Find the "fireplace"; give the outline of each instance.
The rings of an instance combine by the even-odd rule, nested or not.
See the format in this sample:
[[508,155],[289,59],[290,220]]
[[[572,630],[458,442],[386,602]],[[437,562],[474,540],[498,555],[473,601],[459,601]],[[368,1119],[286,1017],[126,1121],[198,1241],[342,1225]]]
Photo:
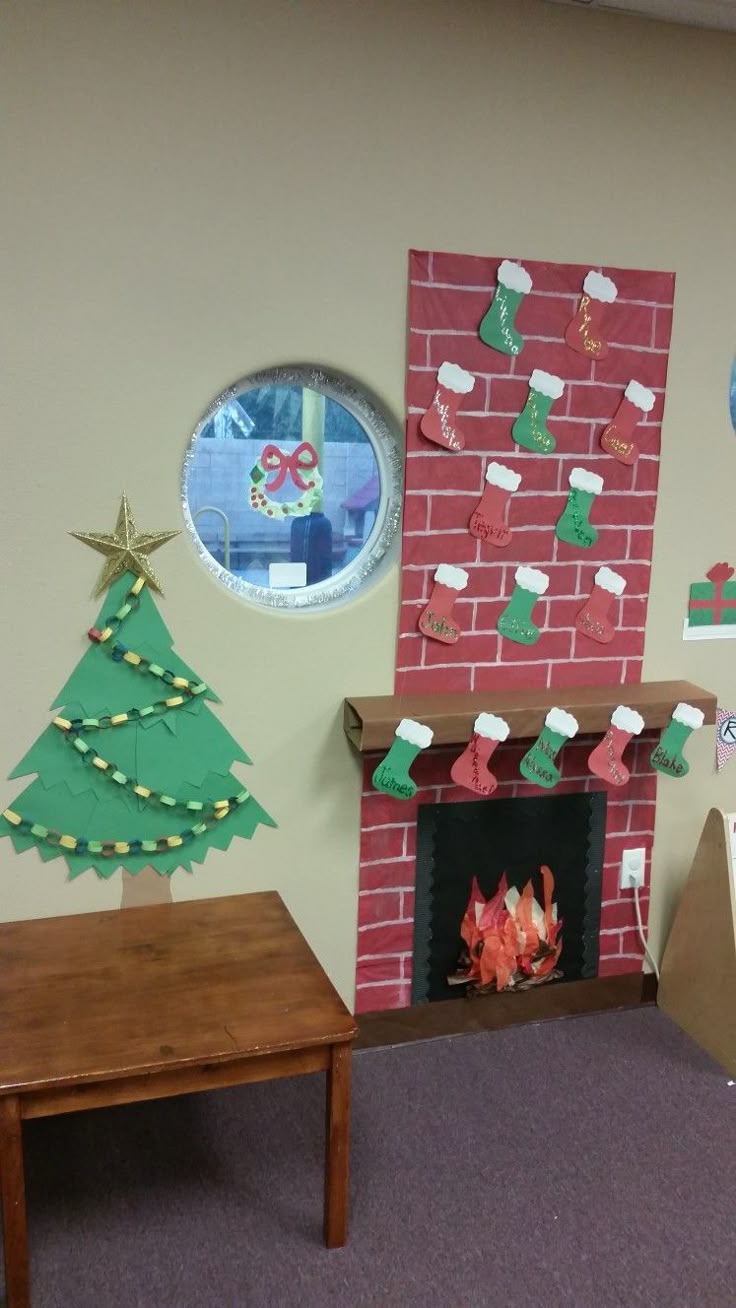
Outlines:
[[[494,757],[494,770],[500,782],[494,796],[484,801],[452,783],[449,773],[459,747],[433,749],[420,756],[411,770],[419,788],[414,799],[402,802],[374,791],[370,782],[377,755],[365,754],[360,857],[358,935],[355,1008],[358,1013],[400,1008],[419,1002],[424,983],[414,977],[415,907],[422,913],[422,888],[416,884],[418,841],[424,807],[445,810],[486,807],[524,800],[543,803],[570,795],[594,797],[601,793],[601,784],[590,772],[586,761],[596,738],[584,737],[567,744],[561,753],[562,779],[548,796],[519,776],[519,764],[529,740],[509,741]],[[648,761],[656,736],[646,732],[628,748],[631,778],[625,787],[605,791],[605,807],[592,815],[593,827],[604,844],[597,865],[600,869],[600,903],[596,953],[588,940],[584,975],[607,977],[642,972],[642,949],[637,930],[632,895],[619,888],[619,869],[624,850],[643,846],[649,855],[653,838],[657,778]],[[533,875],[550,856],[546,849],[538,849],[528,865]],[[648,879],[641,897],[643,919],[646,925],[649,898]],[[452,912],[462,916],[468,898],[463,889]],[[559,906],[560,918],[571,915],[570,906]],[[465,988],[456,986],[454,993],[460,1002]]]
[[507,886],[521,893],[529,882],[538,905],[544,901],[541,867],[548,866],[554,887],[553,896],[561,926],[561,951],[554,970],[566,981],[595,977],[598,972],[602,874],[605,841],[606,793],[581,790],[573,793],[492,799],[455,803],[420,804],[417,811],[415,886],[411,1003],[457,998],[462,991],[448,979],[456,973],[461,943],[461,923],[475,884],[484,901],[496,895],[504,875]]

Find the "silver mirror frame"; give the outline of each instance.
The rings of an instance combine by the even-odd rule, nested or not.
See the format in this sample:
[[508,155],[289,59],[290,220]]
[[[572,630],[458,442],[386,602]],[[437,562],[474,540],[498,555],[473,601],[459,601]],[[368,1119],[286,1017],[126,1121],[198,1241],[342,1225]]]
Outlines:
[[[342,602],[360,592],[369,578],[375,579],[397,534],[401,517],[403,476],[403,459],[398,424],[377,399],[358,381],[343,373],[311,364],[289,364],[247,375],[223,391],[212,401],[194,429],[184,458],[181,480],[181,505],[187,531],[204,566],[227,589],[261,607],[287,611],[324,609]],[[221,405],[248,390],[268,386],[301,386],[314,390],[339,403],[359,422],[372,446],[378,469],[381,491],[376,519],[367,540],[357,557],[333,578],[296,590],[279,591],[253,584],[235,576],[215,560],[200,539],[188,504],[187,485],[197,441],[203,429]]]

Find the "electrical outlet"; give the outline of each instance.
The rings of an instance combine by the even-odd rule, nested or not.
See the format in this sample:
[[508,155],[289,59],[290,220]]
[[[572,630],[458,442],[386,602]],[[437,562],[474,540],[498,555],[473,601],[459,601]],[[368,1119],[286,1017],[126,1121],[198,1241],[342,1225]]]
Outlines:
[[645,877],[646,857],[646,850],[642,847],[622,851],[619,882],[620,888],[625,890],[643,886]]

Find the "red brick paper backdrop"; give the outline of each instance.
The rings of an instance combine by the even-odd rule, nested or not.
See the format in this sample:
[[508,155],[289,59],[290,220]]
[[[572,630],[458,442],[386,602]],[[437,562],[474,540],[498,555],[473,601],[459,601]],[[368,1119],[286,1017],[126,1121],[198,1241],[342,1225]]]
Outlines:
[[[610,347],[607,357],[597,362],[576,354],[564,341],[565,328],[575,312],[590,265],[553,264],[519,259],[534,283],[513,320],[525,341],[519,356],[506,356],[480,342],[477,328],[494,294],[500,257],[490,258],[412,251],[410,257],[407,393],[407,440],[400,613],[395,682],[396,696],[435,691],[489,691],[486,709],[493,712],[493,690],[560,687],[559,706],[565,707],[565,687],[640,681],[658,476],[660,436],[672,316],[674,274],[598,267],[618,287],[617,301],[604,307],[604,334]],[[416,805],[476,798],[452,785],[448,770],[459,749],[420,756],[412,770],[420,790],[409,804],[372,791],[369,781],[377,759],[366,758],[362,801],[356,1011],[402,1007],[410,1003]],[[609,796],[604,862],[599,974],[639,971],[642,953],[636,933],[631,895],[618,892],[618,868],[623,847],[652,845],[657,778],[647,763],[653,740],[643,737],[631,747],[631,782]],[[434,395],[437,368],[447,359],[475,375],[475,389],[461,401],[459,421],[467,442],[462,452],[447,452],[418,435],[418,422]],[[486,465],[492,458],[521,474],[523,481],[510,503],[511,544],[503,551],[470,536],[466,526],[482,492]],[[511,426],[527,401],[529,376],[535,368],[560,376],[565,383],[564,395],[553,404],[548,424],[558,443],[552,455],[534,455],[511,440]],[[535,605],[533,617],[543,632],[536,646],[519,646],[498,636],[495,623],[512,590],[514,570],[521,563],[540,568],[551,576],[549,590]],[[416,621],[431,592],[433,572],[441,562],[461,566],[469,572],[469,584],[452,608],[464,633],[453,647],[420,636]],[[590,550],[575,549],[558,540],[553,530],[567,499],[569,471],[579,465],[603,477],[604,487],[590,514],[599,538]],[[656,392],[655,406],[636,427],[640,456],[633,467],[624,466],[600,449],[599,439],[631,379]],[[574,631],[573,619],[590,591],[595,573],[604,564],[626,577],[626,591],[610,606],[618,631],[610,645],[600,645]],[[500,783],[496,796],[540,793],[519,778],[518,765],[527,744],[514,742],[496,750],[493,769]],[[586,768],[591,740],[572,741],[562,752],[562,779],[557,791],[601,788]]]
[[[606,684],[640,681],[659,465],[660,432],[671,330],[674,274],[609,268],[600,269],[619,288],[616,301],[604,307],[604,331],[610,346],[608,357],[597,362],[575,353],[564,341],[564,332],[577,307],[589,266],[519,260],[532,278],[532,290],[523,298],[514,321],[525,342],[518,356],[505,356],[481,342],[477,329],[494,293],[499,259],[411,251],[410,258],[406,462],[400,621],[395,683],[395,694]],[[447,359],[475,375],[474,391],[462,398],[459,420],[467,442],[462,452],[447,452],[420,436],[417,423],[433,398],[437,369]],[[510,502],[511,545],[501,551],[471,536],[466,527],[482,491],[486,465],[492,458],[523,476]],[[521,449],[511,440],[511,426],[527,402],[529,374],[536,368],[557,375],[566,383],[563,396],[553,404],[548,424],[558,443],[554,454],[540,456]],[[512,590],[515,567],[522,563],[543,569],[551,577],[548,592],[534,607],[534,620],[543,632],[535,646],[520,646],[498,636],[495,623]],[[417,617],[430,594],[434,569],[443,562],[466,568],[470,582],[452,609],[465,633],[454,647],[426,639],[417,632]],[[569,472],[578,465],[604,477],[604,490],[595,502],[590,519],[599,532],[596,545],[585,551],[558,540],[553,530],[567,500]],[[621,464],[601,449],[598,441],[632,378],[656,393],[655,405],[636,427],[641,454],[632,468]],[[599,645],[573,630],[574,617],[590,591],[596,570],[605,563],[627,579],[625,594],[611,606],[620,626],[611,645]]]

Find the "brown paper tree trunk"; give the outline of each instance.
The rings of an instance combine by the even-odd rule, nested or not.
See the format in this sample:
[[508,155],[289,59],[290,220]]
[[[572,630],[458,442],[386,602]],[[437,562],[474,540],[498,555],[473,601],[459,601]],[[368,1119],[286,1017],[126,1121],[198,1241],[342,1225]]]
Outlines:
[[122,890],[121,909],[146,906],[172,902],[171,885],[171,877],[159,874],[153,866],[147,865],[135,876],[124,870],[122,874]]

